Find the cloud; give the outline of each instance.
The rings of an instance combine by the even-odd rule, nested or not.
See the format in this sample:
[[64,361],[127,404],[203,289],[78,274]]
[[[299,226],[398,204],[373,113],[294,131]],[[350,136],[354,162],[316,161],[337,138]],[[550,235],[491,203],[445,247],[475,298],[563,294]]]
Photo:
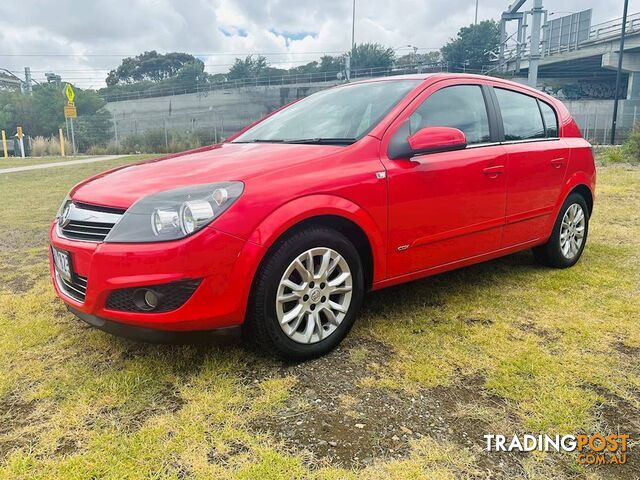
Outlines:
[[[22,0],[18,9],[0,17],[0,66],[23,74],[23,66],[30,66],[36,79],[43,80],[45,71],[57,71],[65,79],[83,86],[102,87],[108,70],[117,66],[124,56],[135,55],[145,50],[186,51],[204,58],[209,72],[226,71],[236,55],[265,54],[274,66],[292,66],[318,59],[322,53],[338,53],[348,51],[351,41],[351,0],[192,0],[98,0],[94,1],[60,0],[45,2],[38,0]],[[438,49],[462,27],[474,21],[475,0],[357,0],[356,42],[378,42],[394,48],[414,45],[426,51]],[[622,14],[621,0],[600,0],[587,5],[581,0],[543,0],[548,11],[573,11],[593,7],[594,23],[618,17]],[[510,0],[479,0],[479,19],[498,18]],[[630,0],[630,14],[640,10],[640,0]],[[529,0],[524,8],[531,8]]]

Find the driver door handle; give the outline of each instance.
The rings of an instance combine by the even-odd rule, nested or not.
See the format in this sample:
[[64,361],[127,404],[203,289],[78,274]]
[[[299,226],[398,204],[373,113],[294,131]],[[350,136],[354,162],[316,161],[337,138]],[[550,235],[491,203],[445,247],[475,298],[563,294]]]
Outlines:
[[496,178],[500,175],[504,173],[504,165],[496,165],[494,166],[490,166],[483,169],[482,172],[483,174],[488,176],[491,178]]

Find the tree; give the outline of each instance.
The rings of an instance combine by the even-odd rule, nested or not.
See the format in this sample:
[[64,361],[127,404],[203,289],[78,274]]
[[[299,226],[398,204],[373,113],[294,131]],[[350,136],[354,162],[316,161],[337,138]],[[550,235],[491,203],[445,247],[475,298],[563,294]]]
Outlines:
[[441,56],[439,51],[434,51],[423,54],[409,53],[398,58],[395,63],[396,66],[421,65],[432,65],[441,62]]
[[443,58],[448,64],[451,71],[474,70],[481,70],[482,66],[487,64],[491,61],[490,53],[496,50],[500,41],[500,35],[498,23],[492,20],[486,20],[475,25],[471,25],[460,29],[456,37],[452,39],[442,47],[441,51]]
[[[56,136],[59,128],[63,127],[65,123],[63,108],[66,100],[63,91],[63,85],[53,83],[33,86],[33,95],[29,95],[18,92],[0,92],[0,125],[9,132],[15,132],[15,127],[19,125],[23,127],[26,134],[32,136]],[[78,122],[83,122],[98,135],[108,135],[110,119],[110,113],[103,109],[105,102],[95,91],[75,88],[76,95],[75,102],[78,113]],[[100,113],[98,123],[94,122],[96,114],[103,111],[107,113]]]
[[204,65],[202,61],[187,53],[173,52],[165,54],[160,54],[154,50],[148,51],[134,57],[126,57],[118,68],[110,71],[106,79],[107,86],[111,86],[147,80],[158,82],[175,76],[185,64],[192,63],[201,63],[204,70]]
[[195,61],[187,62],[181,67],[176,76],[178,83],[185,85],[192,85],[198,83],[206,83],[209,79],[209,75],[204,70],[204,63],[197,59]]
[[319,71],[325,73],[332,73],[336,74],[344,70],[345,66],[344,56],[337,56],[323,55],[320,60]]
[[364,44],[357,45],[352,53],[351,66],[351,70],[372,69],[382,69],[389,68],[393,65],[395,58],[395,54],[393,49],[377,43],[366,43]]
[[262,56],[257,56],[255,59],[252,55],[248,55],[245,59],[236,58],[234,63],[230,69],[227,76],[229,80],[232,80],[248,78],[258,78],[268,66],[266,57]]

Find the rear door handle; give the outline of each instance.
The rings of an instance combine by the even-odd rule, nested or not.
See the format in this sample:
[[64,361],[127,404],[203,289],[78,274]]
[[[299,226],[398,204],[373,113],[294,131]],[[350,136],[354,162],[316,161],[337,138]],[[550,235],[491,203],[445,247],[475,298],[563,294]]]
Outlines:
[[565,163],[565,159],[563,158],[554,158],[556,159],[552,159],[550,163],[555,168],[561,168]]
[[504,173],[504,165],[495,165],[497,166],[492,166],[484,168],[482,171],[483,174],[488,176],[491,178],[496,178],[500,175]]

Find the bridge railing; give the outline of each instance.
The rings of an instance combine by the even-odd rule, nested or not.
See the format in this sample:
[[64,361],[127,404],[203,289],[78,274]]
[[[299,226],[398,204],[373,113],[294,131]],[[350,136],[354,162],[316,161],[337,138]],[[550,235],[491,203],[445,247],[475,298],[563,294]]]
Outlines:
[[[622,17],[595,25],[591,27],[588,40],[584,42],[598,40],[605,38],[620,36],[622,29]],[[627,16],[626,31],[627,34],[635,32],[640,30],[640,12]]]
[[[586,44],[598,41],[619,37],[622,30],[622,17],[591,26],[588,37],[579,42],[573,42],[552,48],[548,48],[543,43],[541,46],[541,55],[548,56],[581,49]],[[527,59],[530,53],[530,37],[527,37],[526,41],[520,45],[520,49],[516,46],[511,46],[504,51],[504,57],[505,61],[514,61],[520,55],[520,59]],[[626,35],[640,31],[640,12],[627,16],[626,29]]]

